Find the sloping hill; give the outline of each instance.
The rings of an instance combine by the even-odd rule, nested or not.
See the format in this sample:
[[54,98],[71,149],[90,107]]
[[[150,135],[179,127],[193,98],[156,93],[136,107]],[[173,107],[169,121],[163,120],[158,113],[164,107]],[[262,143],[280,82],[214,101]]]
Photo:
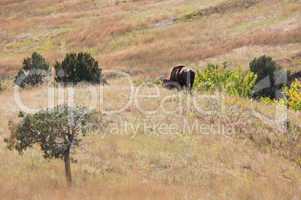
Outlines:
[[[145,95],[152,95],[157,94],[159,88],[146,86],[142,89],[135,86],[135,92],[141,91],[140,96],[121,113],[102,115],[102,122],[103,128],[84,137],[79,149],[72,153],[73,157],[77,161],[72,164],[74,186],[70,191],[65,185],[63,162],[58,160],[48,162],[43,159],[38,147],[25,152],[22,157],[6,149],[4,144],[0,142],[0,195],[8,200],[25,199],[40,199],[47,200],[68,199],[77,200],[122,199],[186,199],[190,200],[201,199],[220,199],[243,200],[256,199],[279,200],[297,200],[301,194],[301,168],[288,157],[291,153],[300,156],[300,146],[293,146],[293,138],[296,133],[290,132],[291,137],[277,131],[276,126],[271,126],[252,116],[251,110],[261,112],[268,116],[275,112],[275,108],[271,106],[265,106],[249,100],[226,97],[224,106],[225,112],[215,112],[219,109],[217,97],[196,99],[196,104],[206,111],[212,111],[211,116],[197,111],[197,107],[192,106],[192,99],[184,93],[178,93],[160,88],[159,95],[154,98],[145,98]],[[118,109],[127,102],[129,94],[125,79],[110,80],[111,85],[103,87],[104,101],[102,109]],[[0,134],[0,141],[8,132],[8,120],[16,121],[19,109],[14,100],[13,91],[5,91],[0,94]],[[42,85],[41,87],[22,91],[20,95],[24,102],[31,108],[43,108],[47,106],[48,89]],[[92,108],[99,103],[91,97],[91,91],[98,91],[96,87],[80,85],[74,88],[76,96],[74,103]],[[291,123],[300,123],[300,114],[295,114],[296,122],[291,117]],[[144,112],[157,111],[151,114]]]
[[145,69],[150,72],[156,72],[161,69],[166,69],[177,63],[186,63],[196,66],[200,63],[211,61],[222,62],[226,60],[235,64],[246,64],[250,59],[263,53],[269,54],[277,59],[290,59],[300,52],[301,16],[301,6],[299,1],[273,0],[256,1],[252,0],[231,0],[197,1],[168,0],[160,1],[155,0],[123,1],[87,0],[83,1],[77,0],[68,1],[52,0],[39,1],[33,0],[7,0],[1,2],[0,11],[1,18],[0,23],[1,27],[0,36],[1,74],[17,69],[24,56],[28,55],[34,51],[38,51],[46,55],[52,62],[61,57],[67,52],[80,50],[92,53],[105,68],[119,67]]

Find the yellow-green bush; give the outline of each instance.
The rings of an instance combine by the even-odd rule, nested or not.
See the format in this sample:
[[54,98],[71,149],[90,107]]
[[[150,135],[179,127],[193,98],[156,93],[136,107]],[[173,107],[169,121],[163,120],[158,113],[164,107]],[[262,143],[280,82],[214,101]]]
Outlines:
[[291,84],[290,88],[285,88],[284,90],[287,97],[289,107],[293,109],[293,110],[300,111],[301,109],[301,81],[297,81],[297,80]]
[[210,64],[203,70],[198,70],[197,73],[194,84],[196,89],[200,90],[204,90],[211,91],[218,90],[222,89],[223,85],[224,82],[227,75],[227,70],[226,72],[225,68],[220,68],[219,66],[211,64]]
[[213,91],[218,90],[223,90],[228,94],[232,96],[236,96],[249,97],[252,95],[252,90],[255,84],[257,76],[252,72],[248,71],[244,72],[239,69],[237,70],[229,70],[224,67],[220,67],[216,65],[209,64],[204,70],[198,70],[195,82],[195,88],[199,90]]

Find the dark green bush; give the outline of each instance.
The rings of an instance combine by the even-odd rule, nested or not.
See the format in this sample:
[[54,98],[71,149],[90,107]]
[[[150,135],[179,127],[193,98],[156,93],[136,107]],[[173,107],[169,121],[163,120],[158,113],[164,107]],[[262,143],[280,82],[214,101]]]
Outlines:
[[283,70],[281,70],[279,66],[272,60],[272,58],[264,55],[258,58],[254,58],[250,63],[249,66],[251,71],[257,75],[256,84],[256,85],[253,91],[253,97],[255,98],[268,97],[272,99],[279,98],[280,92],[282,87],[286,84],[287,80],[287,73]]
[[257,80],[260,80],[268,76],[272,77],[274,72],[278,69],[277,65],[276,64],[272,59],[273,58],[264,55],[258,58],[255,58],[251,61],[249,65],[251,71],[257,74]]
[[56,75],[56,81],[58,82],[69,83],[77,83],[82,81],[86,81],[92,83],[100,83],[101,79],[101,70],[98,65],[98,63],[90,54],[86,53],[80,53],[76,54],[74,53],[70,53],[72,54],[67,54],[62,62],[62,63],[57,62],[55,65]]
[[15,78],[15,84],[21,87],[32,86],[37,85],[42,83],[49,72],[49,65],[43,57],[39,54],[35,52],[34,52],[31,57],[26,58],[23,62],[22,67],[18,73]]

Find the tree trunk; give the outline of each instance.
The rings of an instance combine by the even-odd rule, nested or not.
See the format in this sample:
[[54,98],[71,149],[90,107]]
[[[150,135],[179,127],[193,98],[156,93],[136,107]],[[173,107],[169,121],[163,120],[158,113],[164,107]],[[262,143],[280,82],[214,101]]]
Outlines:
[[65,154],[64,157],[65,169],[65,173],[67,184],[70,188],[72,185],[72,176],[71,172],[70,159],[70,149],[68,149]]

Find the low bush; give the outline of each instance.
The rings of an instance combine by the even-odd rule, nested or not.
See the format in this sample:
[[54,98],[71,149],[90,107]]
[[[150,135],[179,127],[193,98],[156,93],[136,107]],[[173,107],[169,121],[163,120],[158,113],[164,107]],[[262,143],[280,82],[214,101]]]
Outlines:
[[43,57],[39,54],[35,52],[34,52],[31,57],[24,59],[22,67],[18,73],[15,78],[15,84],[21,87],[32,86],[37,85],[42,83],[49,72],[49,65]]
[[273,99],[277,99],[282,97],[280,92],[282,87],[286,85],[287,83],[287,73],[283,70],[281,70],[279,66],[271,59],[273,58],[264,55],[258,58],[255,58],[251,61],[249,65],[250,71],[256,74],[257,76],[256,82],[256,86],[254,89],[253,93],[253,97],[256,98],[267,97]]
[[252,94],[252,90],[255,84],[256,80],[256,75],[251,72],[244,72],[240,70],[229,70],[224,67],[220,67],[216,65],[209,64],[204,70],[198,70],[195,82],[195,88],[202,90],[210,91],[221,90],[225,91],[228,95],[235,96],[250,97]]
[[86,53],[80,53],[76,54],[74,53],[70,53],[72,54],[67,54],[62,62],[62,63],[57,62],[55,65],[56,75],[56,81],[58,82],[69,83],[77,83],[82,81],[86,81],[92,83],[100,83],[101,79],[101,70],[98,65],[98,63],[90,54]]

